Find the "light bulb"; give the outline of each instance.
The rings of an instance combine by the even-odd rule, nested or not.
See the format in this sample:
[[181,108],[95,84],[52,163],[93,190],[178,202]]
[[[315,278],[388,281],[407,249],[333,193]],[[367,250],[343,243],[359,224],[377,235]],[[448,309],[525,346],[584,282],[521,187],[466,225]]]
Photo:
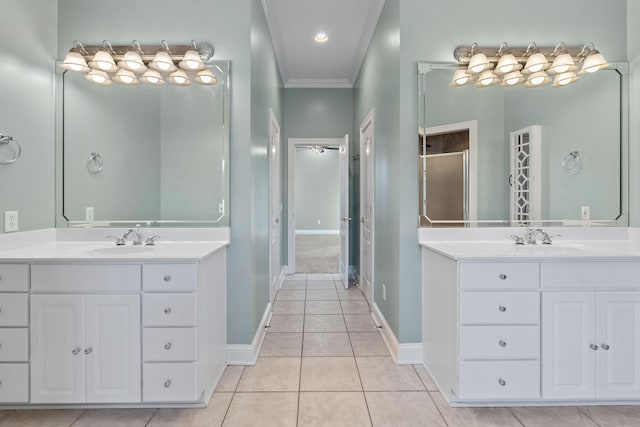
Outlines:
[[492,68],[493,64],[489,62],[486,56],[482,53],[476,53],[471,59],[469,63],[468,68],[471,72],[477,74]]
[[173,84],[181,86],[186,86],[191,84],[191,82],[188,77],[185,71],[180,69],[170,74],[168,80]]
[[154,57],[151,63],[149,63],[149,67],[158,71],[165,72],[174,72],[177,68],[173,62],[170,55],[164,51],[159,51]]
[[135,74],[131,71],[125,69],[121,69],[113,78],[116,82],[127,85],[136,84],[140,83],[139,82]]
[[80,72],[88,72],[90,69],[87,64],[85,59],[80,53],[76,52],[71,52],[71,51],[67,53],[64,62],[60,66],[65,69]]
[[93,69],[86,75],[86,79],[90,81],[99,85],[111,85],[112,81],[109,77],[107,73],[103,71]]
[[549,67],[549,62],[543,54],[538,52],[531,55],[527,61],[524,68],[523,73],[536,73],[544,70]]
[[218,83],[218,78],[213,73],[210,69],[206,68],[203,70],[198,72],[195,78],[195,81],[201,84],[206,85],[214,85]]
[[179,63],[180,68],[190,71],[196,71],[201,70],[205,68],[205,66],[198,52],[194,50],[188,50],[185,54],[183,58]]
[[96,52],[93,58],[89,63],[92,68],[101,70],[107,72],[114,72],[118,71],[119,67],[115,63],[110,53],[103,50]]
[[501,56],[496,67],[496,72],[500,74],[506,74],[521,69],[522,65],[518,63],[514,55],[509,53],[508,53]]
[[145,83],[153,85],[161,85],[165,84],[165,82],[162,78],[162,77],[158,71],[152,69],[146,71],[141,78],[141,80]]
[[520,71],[515,71],[505,75],[503,79],[503,86],[514,86],[524,81],[524,78]]
[[134,51],[127,51],[122,60],[117,64],[123,69],[135,72],[140,72],[145,71],[147,67],[145,66],[143,61],[139,53]]
[[454,72],[453,80],[452,78],[451,86],[462,86],[472,81],[473,80],[473,76],[472,75],[468,73],[466,69],[459,69]]

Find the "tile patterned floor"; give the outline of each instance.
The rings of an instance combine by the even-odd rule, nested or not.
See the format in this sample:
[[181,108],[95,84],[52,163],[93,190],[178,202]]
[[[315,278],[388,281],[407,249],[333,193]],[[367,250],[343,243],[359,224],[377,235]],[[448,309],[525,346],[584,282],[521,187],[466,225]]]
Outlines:
[[477,408],[449,408],[423,366],[395,365],[372,319],[362,293],[356,289],[344,290],[333,275],[296,275],[288,278],[276,298],[272,319],[256,366],[228,366],[207,409],[28,410],[20,411],[0,411],[0,426],[74,426],[143,427],[276,426],[281,427],[348,426],[401,427],[405,426],[546,427],[640,426],[640,406]]

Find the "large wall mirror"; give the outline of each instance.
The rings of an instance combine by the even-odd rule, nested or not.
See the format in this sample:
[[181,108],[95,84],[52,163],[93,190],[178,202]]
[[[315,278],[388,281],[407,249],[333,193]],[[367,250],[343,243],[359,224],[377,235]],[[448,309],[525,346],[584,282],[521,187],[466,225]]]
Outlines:
[[550,224],[561,225],[583,225],[587,223],[603,225],[628,225],[627,190],[628,110],[626,64],[621,64],[585,77],[566,87],[494,87],[478,88],[471,85],[459,87],[450,86],[456,64],[420,63],[418,77],[418,102],[419,125],[416,148],[419,165],[419,204],[420,226],[492,226]]
[[195,84],[185,87],[171,85],[153,86],[144,84],[99,86],[87,81],[84,74],[60,71],[57,76],[57,226],[128,226],[150,222],[165,227],[177,226],[222,227],[229,225],[229,182],[228,159],[229,129],[229,61],[215,61],[207,65],[218,76],[218,84],[211,86]]

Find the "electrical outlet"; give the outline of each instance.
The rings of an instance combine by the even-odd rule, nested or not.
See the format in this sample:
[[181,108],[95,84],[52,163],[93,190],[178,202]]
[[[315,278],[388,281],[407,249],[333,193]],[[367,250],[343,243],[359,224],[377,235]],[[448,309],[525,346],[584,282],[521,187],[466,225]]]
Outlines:
[[4,214],[4,218],[5,222],[4,229],[5,233],[10,232],[14,232],[18,231],[18,211],[5,211]]
[[581,211],[581,216],[582,220],[589,220],[590,218],[590,207],[588,206],[582,206]]
[[386,284],[382,284],[382,297],[383,301],[386,301],[386,296],[387,298],[386,292],[387,294],[386,289]]
[[319,220],[317,220],[317,225],[321,225],[321,221]]
[[88,221],[94,221],[94,207],[86,207],[85,210],[85,220]]
[[219,203],[218,210],[218,214],[223,215],[225,214],[225,203],[224,199]]

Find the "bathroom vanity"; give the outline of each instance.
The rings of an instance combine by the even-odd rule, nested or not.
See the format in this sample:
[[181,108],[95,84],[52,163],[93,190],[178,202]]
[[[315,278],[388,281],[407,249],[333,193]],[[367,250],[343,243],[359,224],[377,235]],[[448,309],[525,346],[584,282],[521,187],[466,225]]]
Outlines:
[[228,235],[216,241],[161,241],[154,246],[117,246],[107,241],[90,240],[100,233],[103,240],[105,231],[90,231],[91,236],[75,241],[69,240],[84,230],[44,230],[30,233],[38,238],[21,245],[12,244],[10,250],[0,246],[0,403],[13,405],[88,405],[98,407],[104,405],[135,406],[205,406],[226,366],[226,250]]
[[640,242],[634,238],[634,231],[622,228],[586,232],[562,230],[570,239],[558,239],[551,245],[515,245],[508,237],[515,229],[496,229],[478,232],[485,235],[475,240],[464,240],[464,229],[446,237],[446,232],[421,230],[423,310],[423,362],[451,406],[482,406],[536,404],[615,404],[640,401]]

